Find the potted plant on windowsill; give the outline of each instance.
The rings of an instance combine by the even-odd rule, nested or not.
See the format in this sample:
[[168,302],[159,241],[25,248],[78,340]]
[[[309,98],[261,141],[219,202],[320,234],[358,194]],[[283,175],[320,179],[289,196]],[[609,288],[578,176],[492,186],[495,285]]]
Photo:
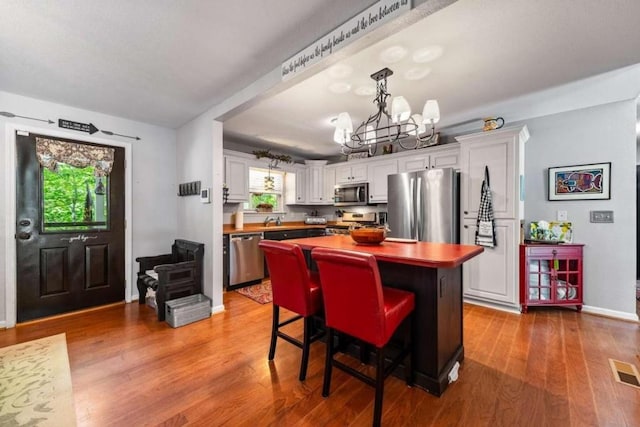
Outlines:
[[273,208],[273,205],[268,203],[261,203],[257,205],[256,206],[257,212],[272,212]]

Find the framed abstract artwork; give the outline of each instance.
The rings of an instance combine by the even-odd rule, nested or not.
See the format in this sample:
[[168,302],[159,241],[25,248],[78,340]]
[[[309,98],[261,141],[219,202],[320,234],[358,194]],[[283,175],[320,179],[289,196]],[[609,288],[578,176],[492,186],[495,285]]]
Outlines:
[[587,200],[610,199],[610,182],[611,162],[606,163],[588,164],[583,165],[552,167],[548,168],[548,200],[552,201],[569,200]]

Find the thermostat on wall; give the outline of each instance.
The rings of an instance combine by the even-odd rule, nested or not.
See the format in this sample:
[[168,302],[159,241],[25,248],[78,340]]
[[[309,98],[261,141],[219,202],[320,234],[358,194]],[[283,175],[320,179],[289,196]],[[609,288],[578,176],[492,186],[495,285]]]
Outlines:
[[206,189],[201,189],[200,195],[200,199],[202,203],[209,203],[211,202],[210,197],[210,189],[208,188],[204,188]]

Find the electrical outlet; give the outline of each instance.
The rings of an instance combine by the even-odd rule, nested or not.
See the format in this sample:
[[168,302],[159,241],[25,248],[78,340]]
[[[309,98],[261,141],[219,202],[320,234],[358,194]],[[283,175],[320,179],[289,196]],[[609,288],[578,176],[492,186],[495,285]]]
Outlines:
[[568,215],[567,211],[562,210],[558,210],[557,213],[557,220],[560,221],[567,221],[568,219]]
[[613,211],[590,211],[590,222],[593,223],[613,223],[614,221],[613,215]]

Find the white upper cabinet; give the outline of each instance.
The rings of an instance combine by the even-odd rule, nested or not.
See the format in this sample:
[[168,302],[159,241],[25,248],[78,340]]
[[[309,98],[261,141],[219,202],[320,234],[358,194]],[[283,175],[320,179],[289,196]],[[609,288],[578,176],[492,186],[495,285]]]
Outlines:
[[369,203],[386,203],[387,199],[388,181],[387,176],[398,173],[398,161],[394,159],[390,160],[383,160],[371,161],[368,165],[369,198]]
[[287,205],[306,204],[307,198],[307,169],[303,166],[294,166],[290,171],[286,173],[285,182],[285,202]]
[[481,189],[486,167],[488,167],[494,212],[494,218],[519,219],[524,219],[524,202],[521,189],[524,179],[524,144],[529,136],[528,131],[526,127],[515,127],[457,137],[460,142],[461,166],[461,204],[463,217],[476,219],[480,203]]
[[247,159],[230,156],[225,156],[225,183],[228,188],[228,197],[227,202],[247,202],[249,199],[249,169]]
[[398,161],[398,172],[410,172],[434,168],[449,168],[459,169],[460,165],[459,163],[460,151],[458,142],[441,146],[430,147],[409,152],[401,152]]
[[367,162],[362,162],[357,164],[351,165],[345,165],[337,166],[335,171],[336,173],[336,184],[345,184],[362,182],[366,182],[368,178],[367,171]]
[[430,155],[425,153],[421,153],[413,156],[403,157],[398,160],[398,165],[399,172],[411,172],[423,170],[430,168]]
[[334,204],[334,189],[336,182],[336,168],[333,166],[328,166],[324,168],[324,188],[325,194],[324,199],[326,202],[326,204]]
[[305,160],[307,171],[306,175],[307,179],[306,204],[331,204],[332,202],[326,199],[325,186],[325,178],[324,180],[326,160]]
[[460,168],[459,157],[460,159],[460,152],[458,144],[454,144],[457,146],[449,148],[435,151],[431,153],[429,164],[431,168],[452,168],[456,170]]

